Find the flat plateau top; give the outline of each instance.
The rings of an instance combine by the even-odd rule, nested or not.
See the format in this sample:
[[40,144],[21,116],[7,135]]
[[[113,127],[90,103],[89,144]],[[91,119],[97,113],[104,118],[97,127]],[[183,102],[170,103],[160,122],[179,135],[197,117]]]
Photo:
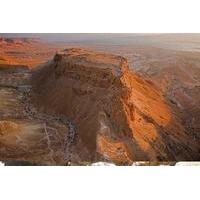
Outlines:
[[72,48],[70,49],[65,49],[65,50],[58,53],[57,55],[62,57],[63,60],[63,58],[67,61],[71,62],[75,64],[86,66],[88,67],[103,68],[105,69],[108,68],[115,70],[120,70],[121,72],[121,68],[123,63],[127,63],[126,59],[120,56],[115,55],[111,54],[106,54],[88,50],[79,48]]

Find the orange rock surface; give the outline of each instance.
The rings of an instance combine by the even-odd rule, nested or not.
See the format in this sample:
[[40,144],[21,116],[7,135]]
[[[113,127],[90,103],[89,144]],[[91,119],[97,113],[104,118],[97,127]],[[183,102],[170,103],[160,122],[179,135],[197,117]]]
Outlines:
[[0,38],[0,66],[5,65],[9,66],[12,65],[20,65],[27,66],[30,68],[32,68],[36,66],[45,62],[51,58],[59,48],[58,47],[59,45],[56,47],[53,45],[48,44],[40,41],[39,39],[35,38]]
[[37,69],[32,77],[33,90],[32,99],[33,103],[43,112],[50,114],[60,114],[68,116],[74,122],[78,137],[76,152],[84,160],[107,160],[119,164],[129,164],[133,161],[143,160],[150,161],[158,161],[195,160],[199,159],[199,147],[191,137],[186,132],[179,119],[175,114],[176,110],[164,98],[162,94],[154,85],[151,81],[147,81],[138,75],[130,71],[126,59],[120,56],[110,54],[106,54],[80,49],[72,48],[74,49],[67,49],[55,55],[53,60],[44,66]]

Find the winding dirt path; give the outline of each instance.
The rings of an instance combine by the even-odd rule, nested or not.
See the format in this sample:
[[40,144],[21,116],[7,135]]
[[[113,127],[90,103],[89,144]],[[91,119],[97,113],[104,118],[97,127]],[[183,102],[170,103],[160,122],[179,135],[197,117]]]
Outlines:
[[[29,98],[31,90],[31,86],[29,85],[24,85],[20,87],[23,87],[22,94],[23,92],[22,98],[23,96],[22,100],[25,106],[25,111],[27,115],[27,117],[37,119],[35,120],[43,121],[44,123],[44,127],[47,138],[48,148],[50,149],[51,155],[52,153],[50,137],[48,136],[48,132],[46,127],[46,123],[50,122],[55,121],[58,123],[61,123],[67,127],[68,127],[68,134],[67,132],[64,141],[64,159],[68,164],[69,165],[71,161],[72,154],[71,147],[73,145],[75,138],[76,133],[74,124],[65,116],[54,116],[43,113],[41,113],[31,104],[30,103]],[[21,90],[21,88],[18,88],[18,90]]]
[[49,154],[53,163],[53,157],[54,151],[52,147],[52,143],[51,138],[52,132],[50,135],[50,129],[54,134],[54,138],[55,136],[60,139],[58,140],[63,140],[58,133],[58,131],[54,128],[48,125],[49,124],[55,123],[64,125],[68,130],[68,131],[69,132],[65,133],[64,141],[61,141],[61,144],[63,144],[63,148],[64,160],[68,166],[69,165],[70,165],[73,152],[72,152],[71,148],[74,143],[76,135],[76,133],[75,126],[71,120],[70,120],[65,116],[55,116],[44,113],[39,112],[37,108],[36,108],[32,105],[30,100],[31,86],[29,83],[30,82],[29,80],[31,76],[31,74],[28,70],[28,72],[20,71],[21,72],[13,73],[9,73],[3,74],[2,71],[0,75],[2,78],[0,81],[0,87],[3,88],[9,89],[9,88],[15,91],[21,98],[20,97],[20,102],[23,106],[23,110],[21,110],[21,113],[23,113],[24,117],[30,120],[38,121],[39,123],[43,124],[43,127],[45,135],[47,146],[48,146]]

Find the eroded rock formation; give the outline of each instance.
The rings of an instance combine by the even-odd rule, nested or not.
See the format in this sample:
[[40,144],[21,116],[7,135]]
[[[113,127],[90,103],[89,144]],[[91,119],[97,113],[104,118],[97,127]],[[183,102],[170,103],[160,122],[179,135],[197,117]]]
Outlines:
[[61,115],[68,116],[75,126],[77,137],[73,149],[77,155],[76,159],[83,161],[94,161],[104,160],[111,161],[117,164],[130,164],[134,161],[142,160],[153,161],[199,160],[199,147],[195,140],[188,135],[175,113],[177,111],[164,98],[161,92],[155,87],[153,83],[144,79],[130,71],[126,59],[119,56],[99,53],[86,50],[72,48],[74,49],[67,49],[55,55],[53,60],[44,66],[36,70],[32,77],[33,91],[32,96],[32,100],[35,105],[41,111],[53,115]]

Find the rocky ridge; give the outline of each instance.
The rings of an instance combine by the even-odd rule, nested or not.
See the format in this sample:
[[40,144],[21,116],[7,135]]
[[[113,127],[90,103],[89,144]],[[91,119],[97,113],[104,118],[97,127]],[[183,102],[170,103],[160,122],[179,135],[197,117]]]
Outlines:
[[32,77],[32,83],[33,89],[32,98],[33,104],[43,112],[50,114],[63,115],[68,116],[75,126],[78,137],[75,145],[74,150],[78,156],[79,161],[100,161],[98,160],[113,162],[117,164],[130,164],[134,161],[165,161],[188,160],[199,160],[199,146],[196,142],[186,131],[182,125],[180,120],[176,115],[176,111],[170,103],[164,98],[162,94],[151,81],[144,80],[143,78],[129,70],[129,67],[126,59],[120,56],[95,52],[83,49],[72,48],[63,51],[56,54],[53,60],[48,63],[44,66],[36,69]]

